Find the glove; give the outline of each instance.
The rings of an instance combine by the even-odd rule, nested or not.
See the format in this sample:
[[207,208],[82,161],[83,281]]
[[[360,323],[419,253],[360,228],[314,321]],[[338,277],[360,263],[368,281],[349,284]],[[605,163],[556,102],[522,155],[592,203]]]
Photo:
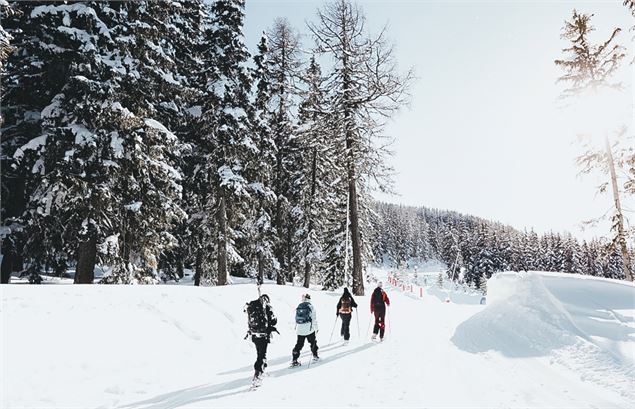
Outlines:
[[336,317],[340,316],[339,315],[339,312],[336,312]]

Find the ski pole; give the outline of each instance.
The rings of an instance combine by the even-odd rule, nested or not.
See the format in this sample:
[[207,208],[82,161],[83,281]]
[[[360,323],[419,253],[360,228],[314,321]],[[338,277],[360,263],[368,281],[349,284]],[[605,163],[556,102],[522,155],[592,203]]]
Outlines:
[[373,318],[371,313],[371,317],[370,315],[368,325],[367,327],[366,338],[368,338],[368,333],[369,335],[370,326]]
[[360,337],[360,333],[359,320],[359,316],[357,308],[355,310],[357,323],[358,333],[358,338]]
[[335,326],[336,328],[337,321],[339,317],[339,315],[336,316],[336,321],[334,323],[333,327],[329,340],[329,346],[331,343],[334,332]]

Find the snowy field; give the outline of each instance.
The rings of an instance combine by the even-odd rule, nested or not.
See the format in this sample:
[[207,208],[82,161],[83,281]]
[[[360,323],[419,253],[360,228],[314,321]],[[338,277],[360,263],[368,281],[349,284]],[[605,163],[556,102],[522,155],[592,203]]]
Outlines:
[[0,285],[1,305],[0,408],[124,408],[329,407],[600,408],[632,408],[635,401],[635,288],[631,283],[577,276],[541,273],[518,274],[506,273],[489,279],[487,305],[456,302],[447,303],[427,292],[422,300],[386,284],[392,304],[387,317],[387,339],[381,344],[370,343],[368,297],[357,297],[359,317],[353,317],[351,344],[343,346],[336,328],[332,343],[328,342],[335,319],[335,306],[339,293],[311,291],[318,313],[320,354],[323,360],[309,367],[308,346],[303,351],[301,368],[288,369],[295,339],[293,314],[304,288],[266,284],[262,291],[270,294],[281,334],[275,337],[268,351],[269,373],[259,391],[248,391],[256,352],[251,342],[243,339],[247,327],[242,305],[257,296],[255,285],[244,283],[221,288],[199,288],[188,286],[156,286]]

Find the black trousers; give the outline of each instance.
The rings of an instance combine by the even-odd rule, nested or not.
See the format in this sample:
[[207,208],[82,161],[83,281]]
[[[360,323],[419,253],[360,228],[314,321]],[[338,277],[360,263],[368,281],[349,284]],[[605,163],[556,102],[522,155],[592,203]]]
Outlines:
[[350,338],[350,324],[352,316],[352,314],[350,313],[340,313],[339,315],[342,321],[342,325],[340,334],[344,337],[344,340],[349,340]]
[[256,375],[260,375],[263,371],[263,363],[266,368],[266,352],[269,341],[268,337],[265,336],[261,337],[252,336],[252,342],[255,344],[257,353],[257,358],[254,365],[255,373]]
[[316,336],[315,332],[313,332],[306,336],[298,335],[296,344],[292,352],[292,357],[295,362],[300,354],[305,342],[305,339],[308,340],[310,345],[313,356],[317,356],[318,348],[316,340]]
[[373,334],[377,334],[379,331],[380,338],[384,338],[385,328],[385,316],[386,312],[385,307],[383,308],[375,308],[374,311],[375,318],[375,322],[373,330]]

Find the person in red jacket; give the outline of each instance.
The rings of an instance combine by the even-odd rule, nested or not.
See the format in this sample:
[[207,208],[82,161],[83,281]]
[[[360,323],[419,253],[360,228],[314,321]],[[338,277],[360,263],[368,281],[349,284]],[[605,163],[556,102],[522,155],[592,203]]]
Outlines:
[[372,339],[375,340],[379,331],[380,341],[383,340],[385,331],[385,324],[386,306],[390,305],[389,299],[386,293],[382,288],[382,282],[378,282],[378,287],[374,290],[370,299],[370,303],[371,313],[374,313],[375,317],[375,321]]

